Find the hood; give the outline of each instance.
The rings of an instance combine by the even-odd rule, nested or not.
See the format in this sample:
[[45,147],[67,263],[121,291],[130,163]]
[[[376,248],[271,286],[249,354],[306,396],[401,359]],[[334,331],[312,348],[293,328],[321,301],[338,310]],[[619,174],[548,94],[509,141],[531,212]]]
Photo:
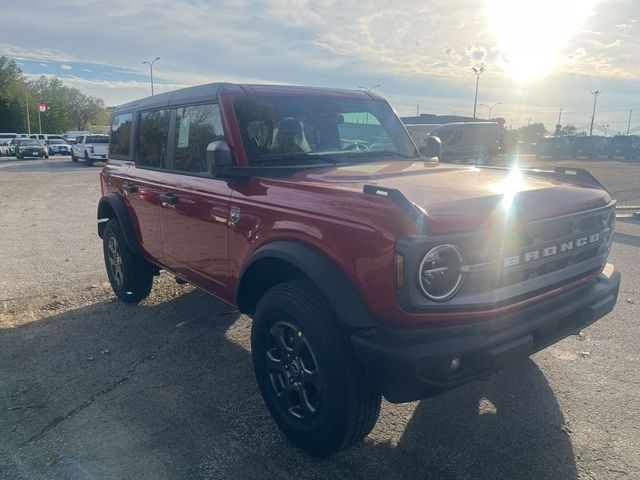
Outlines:
[[510,219],[524,222],[559,216],[604,206],[611,202],[611,197],[603,188],[579,181],[577,177],[568,181],[516,169],[495,169],[470,166],[460,166],[430,162],[380,162],[341,166],[322,171],[314,170],[304,174],[306,181],[333,187],[362,190],[366,184],[398,190],[426,216],[432,232],[466,231],[487,228],[497,216],[503,218],[508,215]]

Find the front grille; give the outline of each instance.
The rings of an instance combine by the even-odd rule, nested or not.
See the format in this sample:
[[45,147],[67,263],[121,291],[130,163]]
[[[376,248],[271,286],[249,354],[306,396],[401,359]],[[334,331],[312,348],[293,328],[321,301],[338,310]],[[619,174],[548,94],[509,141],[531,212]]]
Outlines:
[[593,211],[506,228],[502,234],[493,232],[485,240],[483,248],[476,249],[469,260],[487,266],[469,274],[466,291],[472,293],[487,292],[518,284],[581,264],[585,265],[585,272],[594,270],[589,260],[608,251],[616,217],[612,206]]

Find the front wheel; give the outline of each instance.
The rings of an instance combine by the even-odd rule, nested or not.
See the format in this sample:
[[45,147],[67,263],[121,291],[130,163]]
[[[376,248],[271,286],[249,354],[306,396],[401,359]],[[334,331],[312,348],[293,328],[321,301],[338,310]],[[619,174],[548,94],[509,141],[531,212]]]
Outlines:
[[115,219],[109,219],[105,228],[103,238],[103,253],[108,276],[113,291],[120,300],[129,303],[138,303],[149,295],[153,284],[154,268],[148,261],[132,252],[125,240],[119,222]]
[[87,151],[85,151],[84,156],[85,164],[87,167],[91,167],[93,165],[93,161],[89,156]]
[[312,282],[305,280],[296,280],[277,285],[265,293],[257,307],[252,328],[252,356],[256,378],[267,407],[280,429],[292,443],[313,455],[324,456],[333,454],[366,437],[376,423],[380,411],[381,395],[368,382],[352,349],[346,329],[342,326],[328,303]]
[[71,151],[71,158],[72,162],[78,162],[78,158],[75,155],[73,151]]

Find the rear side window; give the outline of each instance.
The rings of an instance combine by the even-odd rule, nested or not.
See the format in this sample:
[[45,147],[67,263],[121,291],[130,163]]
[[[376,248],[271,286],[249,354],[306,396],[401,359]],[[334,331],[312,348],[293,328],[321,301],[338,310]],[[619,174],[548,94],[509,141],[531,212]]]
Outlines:
[[138,150],[138,163],[143,166],[158,168],[166,168],[167,145],[169,128],[170,114],[170,110],[155,110],[157,111],[142,112],[139,114],[137,152]]
[[174,169],[187,172],[195,172],[202,173],[207,172],[206,151],[208,144],[217,140],[223,140],[223,132],[219,108],[217,104],[201,105],[181,107],[176,110],[175,146],[174,151]]
[[110,153],[113,155],[129,156],[130,152],[130,143],[132,124],[132,113],[127,113],[114,116],[111,127],[111,132]]

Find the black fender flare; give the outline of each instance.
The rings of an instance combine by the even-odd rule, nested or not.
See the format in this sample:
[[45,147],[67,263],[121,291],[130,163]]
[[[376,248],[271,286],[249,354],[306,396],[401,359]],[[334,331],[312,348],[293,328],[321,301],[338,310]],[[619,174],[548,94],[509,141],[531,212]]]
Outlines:
[[294,266],[308,277],[318,288],[327,299],[342,323],[353,328],[369,328],[377,326],[377,322],[369,310],[357,289],[344,273],[331,258],[317,249],[301,242],[286,240],[279,240],[267,244],[257,249],[250,257],[241,270],[236,290],[236,303],[238,302],[245,274],[254,263],[262,259],[270,258],[282,260]]
[[141,255],[139,245],[125,203],[121,196],[116,193],[112,192],[105,195],[100,199],[97,210],[98,228],[98,234],[102,239],[106,225],[106,221],[99,221],[113,217],[108,212],[113,211],[119,223],[128,246],[134,254]]

